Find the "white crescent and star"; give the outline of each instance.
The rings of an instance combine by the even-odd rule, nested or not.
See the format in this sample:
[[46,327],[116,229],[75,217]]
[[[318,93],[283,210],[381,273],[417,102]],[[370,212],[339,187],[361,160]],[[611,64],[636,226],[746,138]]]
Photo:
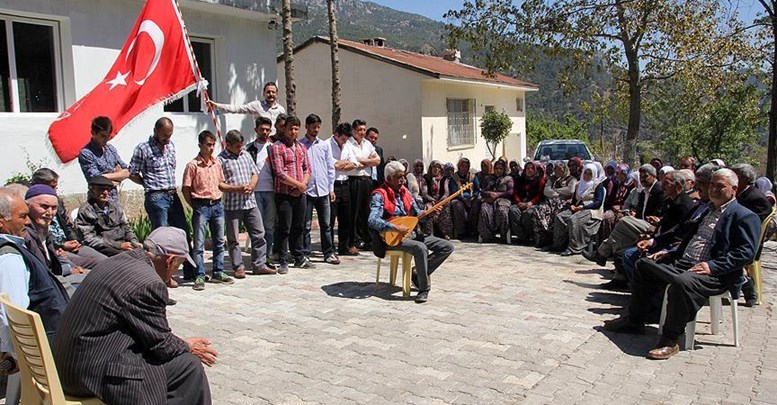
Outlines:
[[[135,45],[138,36],[143,32],[147,33],[154,43],[155,49],[154,56],[150,64],[146,75],[140,80],[134,81],[137,85],[142,86],[148,78],[154,71],[158,65],[165,40],[164,34],[158,25],[151,20],[143,20],[140,25],[136,35],[131,42],[125,55],[125,63]],[[131,71],[124,73],[118,70],[115,78],[106,82],[110,86],[109,90],[112,90],[118,86],[127,86],[126,80]]]

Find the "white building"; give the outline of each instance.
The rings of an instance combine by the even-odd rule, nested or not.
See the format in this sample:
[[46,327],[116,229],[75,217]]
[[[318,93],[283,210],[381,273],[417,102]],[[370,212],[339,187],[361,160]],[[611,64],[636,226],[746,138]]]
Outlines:
[[[460,63],[456,52],[444,58],[387,48],[384,39],[376,38],[362,43],[344,40],[338,40],[340,65],[342,120],[349,122],[359,117],[380,130],[379,144],[384,148],[385,157],[393,156],[410,160],[421,158],[427,163],[434,159],[454,163],[461,157],[469,157],[474,167],[479,168],[479,160],[492,157],[487,150],[485,141],[480,135],[480,118],[487,109],[493,108],[509,115],[514,123],[510,136],[496,148],[496,155],[521,160],[526,154],[525,93],[539,90],[536,85],[502,75],[486,77],[481,69]],[[295,50],[294,69],[296,89],[297,111],[302,122],[307,114],[316,113],[323,119],[322,134],[331,134],[331,72],[329,39],[325,37],[313,37]],[[278,66],[280,91],[279,100],[285,105],[284,61],[279,57]]]
[[[0,161],[0,182],[17,172],[26,172],[27,154],[33,163],[42,163],[60,173],[60,192],[64,194],[86,192],[86,184],[77,161],[63,165],[47,142],[47,131],[50,124],[60,113],[93,88],[103,79],[120,51],[144,4],[143,0],[3,0],[0,4],[0,143],[4,147]],[[203,75],[210,83],[211,98],[220,102],[242,103],[261,98],[263,82],[275,80],[275,32],[277,13],[272,9],[270,0],[178,0]],[[134,147],[150,135],[155,120],[163,115],[169,116],[176,125],[173,140],[177,147],[179,183],[186,162],[198,152],[196,136],[203,129],[213,129],[209,115],[201,112],[198,99],[193,94],[169,106],[156,106],[128,125],[111,141],[128,164]],[[250,139],[254,139],[252,117],[239,115],[221,115],[222,130],[238,128]],[[137,186],[128,181],[124,185],[125,189]]]

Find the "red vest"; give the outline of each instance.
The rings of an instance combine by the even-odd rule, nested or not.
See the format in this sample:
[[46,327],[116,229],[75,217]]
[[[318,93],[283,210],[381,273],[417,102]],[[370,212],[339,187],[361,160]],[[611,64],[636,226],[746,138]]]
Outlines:
[[[385,182],[371,192],[373,194],[377,193],[382,195],[384,207],[384,217],[387,213],[386,219],[390,219],[395,216],[396,208],[396,194],[392,188]],[[411,215],[411,209],[413,202],[413,198],[409,190],[404,185],[400,189],[400,197],[405,209],[406,215]]]

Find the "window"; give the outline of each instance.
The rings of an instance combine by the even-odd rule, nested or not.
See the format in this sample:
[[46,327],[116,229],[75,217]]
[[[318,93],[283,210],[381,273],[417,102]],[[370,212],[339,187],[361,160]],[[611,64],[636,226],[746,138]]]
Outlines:
[[60,86],[59,60],[58,23],[51,21],[34,20],[0,15],[0,82],[0,112],[58,112],[62,104]]
[[447,99],[448,137],[448,147],[456,147],[461,146],[474,145],[475,135],[475,126],[474,113],[475,99]]
[[[209,83],[208,90],[211,99],[216,99],[213,91],[214,85],[213,75],[214,69],[214,41],[210,39],[196,38],[191,38],[192,48],[202,76]],[[188,95],[169,104],[164,107],[164,111],[171,112],[198,112],[202,111],[202,105],[201,96],[197,96],[196,90],[192,90]]]
[[524,99],[522,98],[516,98],[516,108],[517,112],[523,112],[524,110]]

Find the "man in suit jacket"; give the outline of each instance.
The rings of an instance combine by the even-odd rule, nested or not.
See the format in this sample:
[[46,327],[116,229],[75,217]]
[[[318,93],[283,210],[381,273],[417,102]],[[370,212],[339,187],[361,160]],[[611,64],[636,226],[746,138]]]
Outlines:
[[627,314],[616,319],[605,322],[604,330],[628,333],[641,333],[646,321],[650,297],[669,285],[666,317],[661,336],[655,348],[648,353],[648,359],[667,359],[679,351],[678,338],[683,334],[686,323],[695,319],[696,314],[709,297],[729,291],[735,292],[744,282],[743,267],[753,261],[760,228],[758,217],[735,200],[738,181],[734,172],[728,169],[720,169],[713,175],[708,194],[714,207],[699,222],[692,237],[686,238],[674,252],[661,251],[638,261],[631,301]]
[[53,343],[53,352],[64,390],[68,395],[83,396],[95,396],[109,404],[153,405],[165,403],[186,405],[211,404],[208,381],[200,362],[209,365],[214,364],[217,355],[206,338],[193,338],[183,340],[172,333],[168,324],[165,311],[168,294],[164,282],[186,260],[193,262],[189,255],[185,233],[178,228],[161,227],[154,230],[143,243],[143,247],[114,256],[96,266],[79,288],[62,316],[59,330]]

